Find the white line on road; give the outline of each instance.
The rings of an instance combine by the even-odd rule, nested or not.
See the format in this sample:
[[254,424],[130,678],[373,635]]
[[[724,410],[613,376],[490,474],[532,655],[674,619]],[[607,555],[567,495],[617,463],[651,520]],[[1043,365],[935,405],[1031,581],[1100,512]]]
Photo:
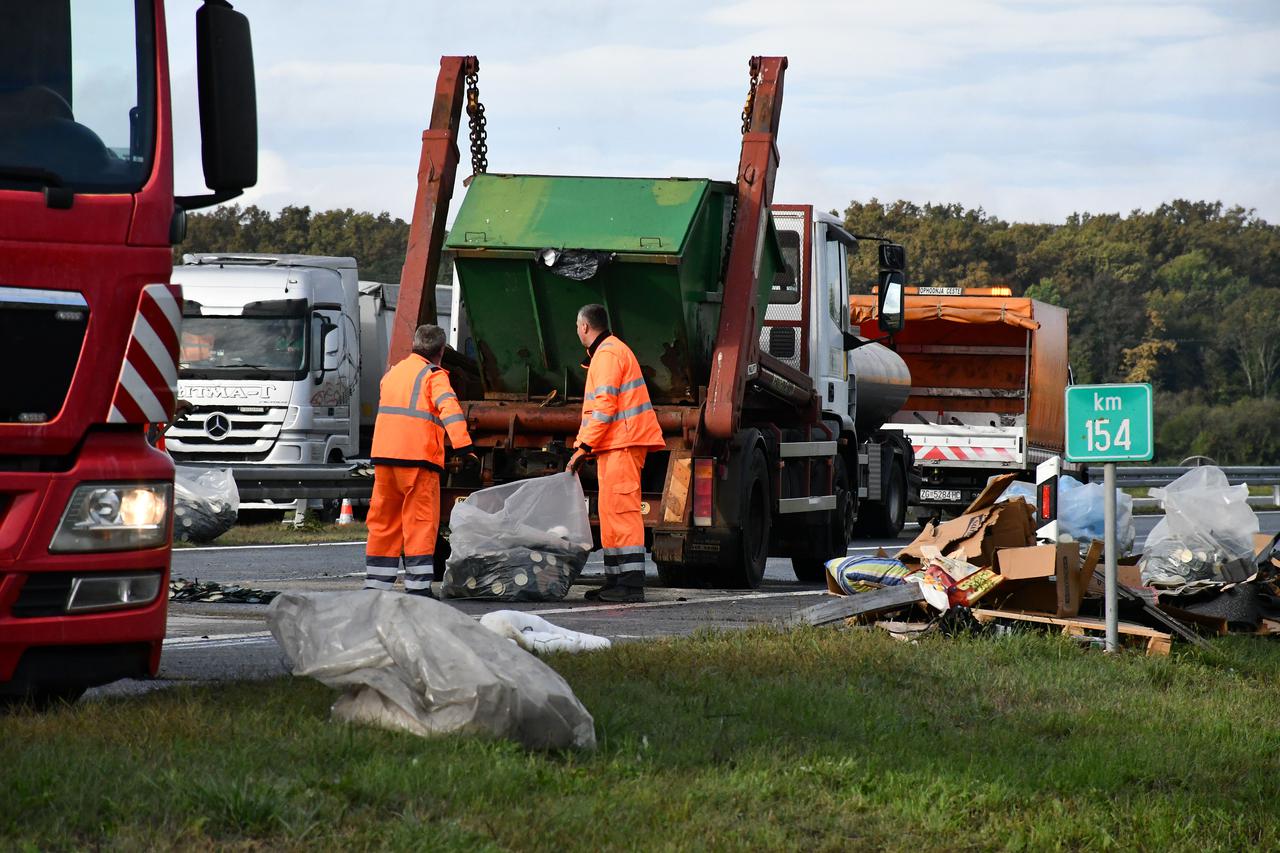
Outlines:
[[[581,606],[528,611],[534,615],[581,614],[621,610],[645,609],[691,605],[704,605],[781,598],[826,595],[826,590],[810,590],[755,593],[664,601],[657,601],[612,605]],[[209,649],[262,643],[272,638],[270,631],[246,633],[168,638],[164,640],[164,648],[171,650],[190,648]]]
[[276,544],[254,545],[206,546],[191,548],[174,549],[173,554],[194,553],[201,553],[211,551],[260,549],[309,548],[331,546],[362,546],[366,544],[365,540],[358,541]]

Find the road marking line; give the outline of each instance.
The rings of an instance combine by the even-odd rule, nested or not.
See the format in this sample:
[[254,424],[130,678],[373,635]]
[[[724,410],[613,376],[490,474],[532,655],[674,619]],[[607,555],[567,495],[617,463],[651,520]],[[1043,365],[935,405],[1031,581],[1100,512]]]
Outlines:
[[366,544],[365,540],[358,541],[300,543],[252,545],[204,546],[189,548],[174,549],[172,554],[176,555],[186,553],[198,553],[214,551],[258,549],[303,548],[333,546],[362,546]]
[[[610,605],[592,605],[584,604],[580,606],[526,611],[537,616],[563,614],[588,614],[594,612],[722,603],[819,595],[827,595],[825,590],[812,589],[808,590],[763,593],[759,592],[691,599]],[[210,648],[254,644],[273,637],[270,631],[248,633],[202,636],[190,636],[164,639],[164,646],[170,649],[188,647]],[[481,615],[473,615],[476,620]]]
[[218,641],[234,641],[255,640],[272,636],[270,631],[202,636],[189,636],[166,638],[163,642],[164,647],[174,647],[207,643]]

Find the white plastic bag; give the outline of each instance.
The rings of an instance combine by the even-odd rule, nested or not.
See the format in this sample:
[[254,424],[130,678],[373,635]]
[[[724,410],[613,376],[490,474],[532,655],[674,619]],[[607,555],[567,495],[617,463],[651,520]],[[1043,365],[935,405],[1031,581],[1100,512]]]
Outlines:
[[444,598],[483,598],[510,601],[557,601],[563,599],[585,564],[593,542],[584,494],[577,476],[568,472],[486,488],[473,493],[451,511],[449,543],[451,548],[441,589]]
[[238,517],[239,499],[238,491],[231,469],[210,469],[191,466],[177,465],[175,471],[174,539],[207,543],[233,527]]
[[608,638],[563,628],[533,614],[511,610],[499,610],[484,614],[479,620],[481,625],[498,635],[511,639],[527,651],[539,654],[558,652],[577,653],[611,648],[611,642]]
[[1246,485],[1231,486],[1224,472],[1216,466],[1195,467],[1164,488],[1151,488],[1148,495],[1161,500],[1165,515],[1148,536],[1141,564],[1141,581],[1148,586],[1178,587],[1197,581],[1216,583],[1242,581],[1251,573],[1253,561],[1253,537],[1259,530],[1258,518],[1248,504],[1248,489]]
[[424,736],[456,732],[483,734],[514,740],[532,749],[595,748],[594,722],[565,681],[545,663],[452,607],[429,598],[371,590],[346,593],[284,592],[273,601],[266,616],[273,635],[290,659],[294,675],[314,677],[329,686],[349,688],[332,707],[333,719],[407,731]]
[[[1095,483],[1083,484],[1071,477],[1060,477],[1058,481],[1058,519],[1060,531],[1078,541],[1105,540],[1105,487],[1101,484]],[[1132,552],[1136,536],[1132,497],[1121,490],[1116,489],[1116,529],[1118,556],[1124,556]]]

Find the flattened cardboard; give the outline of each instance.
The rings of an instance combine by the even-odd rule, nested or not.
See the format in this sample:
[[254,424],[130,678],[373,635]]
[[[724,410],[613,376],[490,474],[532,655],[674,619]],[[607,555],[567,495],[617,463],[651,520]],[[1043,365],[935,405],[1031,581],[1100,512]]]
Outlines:
[[1091,547],[1084,560],[1080,559],[1078,546],[1074,543],[1000,549],[996,554],[995,567],[1006,582],[993,594],[1000,608],[1048,613],[1060,617],[1075,617],[1078,613],[1084,591],[1097,563],[1101,550],[1096,544]]
[[995,504],[989,494],[993,492],[997,498],[1004,488],[994,488],[1002,480],[1016,476],[1011,474],[996,479],[970,506],[969,511],[958,517],[940,524],[931,524],[922,531],[916,539],[897,554],[895,558],[910,564],[920,564],[924,558],[923,548],[930,546],[935,547],[944,555],[953,556],[962,551],[964,560],[980,568],[992,568],[996,549],[1025,546],[1034,543],[1033,509],[1021,498]]

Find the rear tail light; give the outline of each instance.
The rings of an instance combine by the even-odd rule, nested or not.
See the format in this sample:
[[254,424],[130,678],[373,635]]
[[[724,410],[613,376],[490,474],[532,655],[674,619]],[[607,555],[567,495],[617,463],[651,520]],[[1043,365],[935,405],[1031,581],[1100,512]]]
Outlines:
[[1057,486],[1058,478],[1055,476],[1039,484],[1039,492],[1037,504],[1038,517],[1041,522],[1055,521],[1057,517]]
[[695,526],[704,527],[709,527],[712,523],[714,460],[710,458],[694,458],[693,463],[693,520]]

